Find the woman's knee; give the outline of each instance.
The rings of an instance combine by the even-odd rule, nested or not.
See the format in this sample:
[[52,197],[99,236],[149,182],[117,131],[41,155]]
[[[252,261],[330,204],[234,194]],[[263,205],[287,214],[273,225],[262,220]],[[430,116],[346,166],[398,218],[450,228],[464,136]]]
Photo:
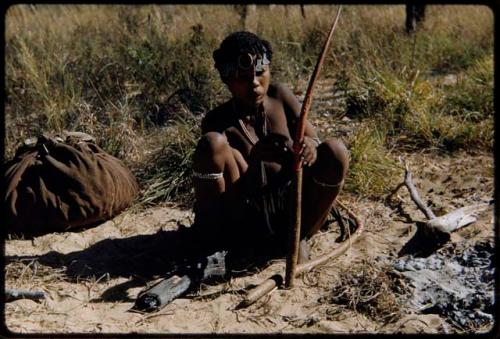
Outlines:
[[339,140],[335,139],[328,139],[318,146],[318,154],[319,164],[321,168],[320,172],[336,173],[336,174],[341,176],[340,180],[346,176],[349,165],[349,152],[343,142]]
[[342,168],[345,173],[349,166],[349,152],[343,142],[337,139],[328,139],[323,143],[326,149],[332,162],[338,167]]
[[197,152],[202,152],[206,154],[214,154],[227,151],[229,150],[229,145],[227,139],[223,134],[216,132],[208,132],[202,136],[198,142],[196,149]]
[[198,143],[193,156],[193,160],[195,167],[207,165],[215,164],[219,167],[223,168],[224,166],[225,159],[231,151],[227,139],[223,134],[216,132],[208,132],[201,137]]

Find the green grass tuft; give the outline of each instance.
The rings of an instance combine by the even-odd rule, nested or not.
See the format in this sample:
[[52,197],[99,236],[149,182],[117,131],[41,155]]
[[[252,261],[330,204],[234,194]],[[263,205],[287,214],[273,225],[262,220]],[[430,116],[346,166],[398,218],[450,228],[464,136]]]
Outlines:
[[364,125],[353,134],[349,141],[349,149],[351,153],[350,167],[345,184],[345,190],[365,196],[377,198],[386,193],[394,186],[394,183],[400,181],[402,168],[394,159],[388,151],[383,145],[385,136],[376,125],[378,123],[374,121],[370,124]]

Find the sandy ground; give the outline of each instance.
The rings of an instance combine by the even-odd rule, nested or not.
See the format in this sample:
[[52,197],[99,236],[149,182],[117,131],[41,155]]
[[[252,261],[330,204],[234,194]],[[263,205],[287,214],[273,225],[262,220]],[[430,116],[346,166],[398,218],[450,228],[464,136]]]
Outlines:
[[[41,301],[22,299],[9,302],[5,305],[5,323],[10,331],[17,333],[272,333],[442,333],[447,327],[442,324],[447,320],[438,314],[422,314],[407,305],[403,296],[413,292],[408,284],[397,284],[399,278],[387,273],[387,264],[397,259],[399,251],[412,237],[416,230],[415,221],[426,219],[410,199],[408,192],[403,186],[387,203],[341,194],[340,198],[365,222],[366,232],[343,255],[303,275],[292,290],[278,289],[247,308],[235,309],[247,290],[276,273],[284,272],[284,259],[277,259],[264,266],[241,273],[221,283],[205,285],[177,299],[156,313],[143,314],[130,311],[137,295],[148,283],[165,273],[165,254],[176,239],[175,234],[179,224],[189,225],[192,218],[191,212],[177,209],[171,206],[160,206],[141,211],[130,210],[94,228],[78,232],[49,234],[30,240],[9,240],[5,242],[6,288],[12,288],[44,291],[47,297]],[[415,184],[423,198],[438,216],[463,206],[493,199],[493,156],[488,154],[444,156],[420,154],[408,155]],[[342,278],[359,268],[366,273],[359,276],[366,280],[375,273],[376,279],[371,284],[380,288],[395,285],[400,286],[399,291],[385,290],[384,299],[377,298],[368,308],[354,301],[335,304],[330,296],[341,289],[355,291],[357,286],[348,286]],[[478,221],[453,233],[451,243],[474,243],[494,237],[493,212],[491,208],[479,215]],[[313,257],[339,245],[334,241],[338,236],[337,223],[333,223],[309,241]],[[386,317],[374,315],[370,310],[385,310]],[[490,327],[485,325],[477,331],[487,331]]]

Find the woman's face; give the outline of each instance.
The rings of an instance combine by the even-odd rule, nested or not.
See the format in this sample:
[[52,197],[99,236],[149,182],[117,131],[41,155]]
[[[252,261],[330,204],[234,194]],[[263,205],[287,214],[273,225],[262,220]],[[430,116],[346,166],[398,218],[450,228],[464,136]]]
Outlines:
[[225,80],[225,82],[233,96],[235,98],[242,104],[250,108],[257,108],[263,103],[269,87],[270,81],[270,70],[269,65],[264,65],[260,71],[255,69],[255,66],[245,71],[238,71],[238,74]]

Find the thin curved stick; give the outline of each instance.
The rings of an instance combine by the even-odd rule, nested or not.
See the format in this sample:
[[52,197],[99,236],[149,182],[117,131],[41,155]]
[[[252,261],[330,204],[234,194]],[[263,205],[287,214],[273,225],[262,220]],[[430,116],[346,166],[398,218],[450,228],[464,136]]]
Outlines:
[[[350,217],[354,219],[358,227],[354,233],[338,247],[331,251],[305,263],[297,265],[295,273],[296,276],[300,274],[308,271],[315,267],[323,264],[332,259],[341,255],[357,241],[364,230],[364,223],[346,206],[342,202],[338,201],[336,203],[341,207],[346,210]],[[248,293],[243,301],[239,304],[237,308],[243,308],[249,306],[270,292],[275,288],[280,286],[282,284],[283,278],[280,274],[276,274],[253,289]]]
[[[297,155],[300,150],[301,146],[304,137],[307,118],[312,102],[313,89],[320,72],[323,63],[334,32],[338,22],[340,15],[342,5],[340,5],[337,12],[336,17],[332,25],[327,38],[323,46],[320,56],[317,61],[316,65],[310,80],[305,94],[304,99],[299,117],[299,120],[294,141],[294,150]],[[300,167],[301,162],[299,157],[296,161],[295,168],[297,171]]]
[[300,157],[300,153],[304,137],[307,118],[308,113],[310,109],[312,101],[312,93],[327,51],[339,19],[342,6],[340,4],[336,16],[317,62],[306,91],[300,114],[293,146],[295,157],[294,169],[296,174],[295,179],[295,194],[294,207],[295,215],[291,226],[288,247],[288,252],[286,262],[285,276],[286,278],[285,283],[287,287],[292,287],[293,285],[298,258],[300,233],[301,219],[302,193],[302,161]]

